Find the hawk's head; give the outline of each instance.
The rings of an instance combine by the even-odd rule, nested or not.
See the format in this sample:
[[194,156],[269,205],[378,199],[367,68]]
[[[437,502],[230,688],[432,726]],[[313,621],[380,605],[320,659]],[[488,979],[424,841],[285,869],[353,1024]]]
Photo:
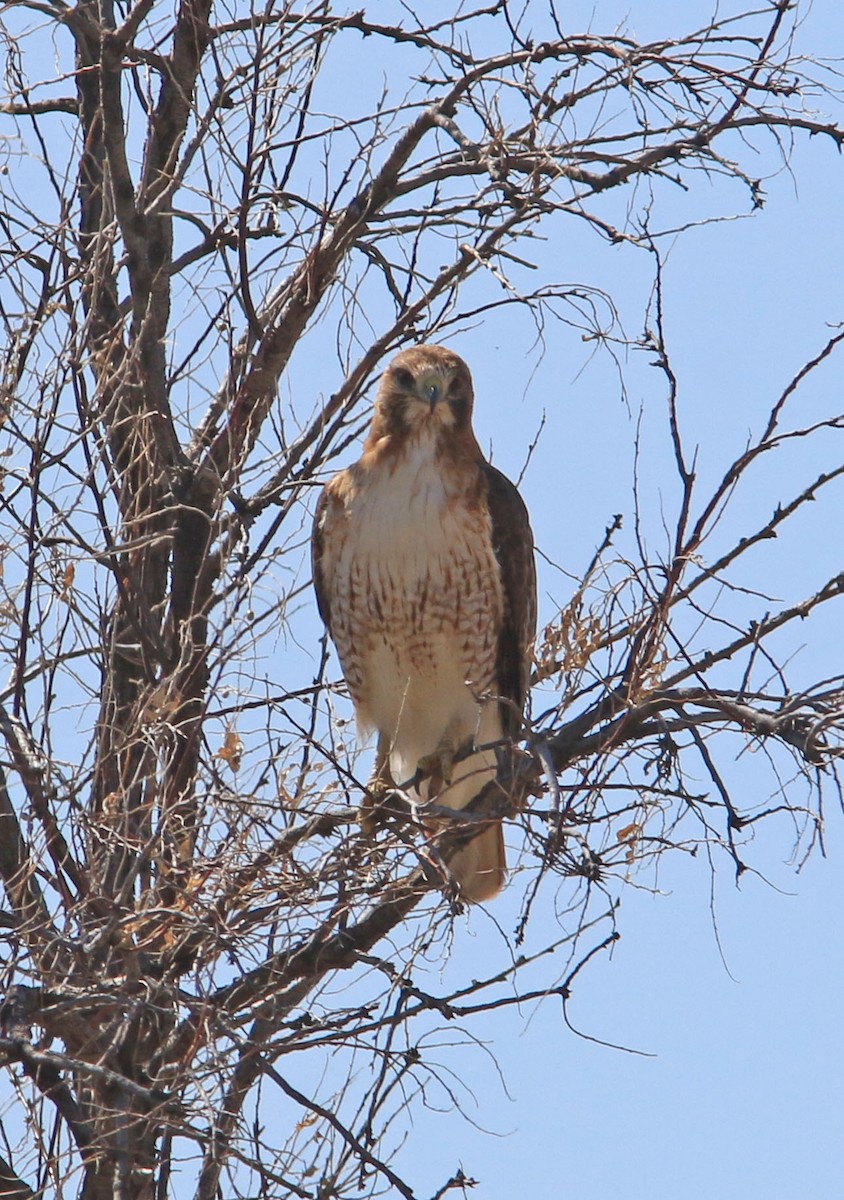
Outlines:
[[473,390],[470,372],[464,361],[453,352],[436,345],[419,345],[403,351],[394,358],[382,375],[377,395],[371,435],[372,440],[403,438],[428,431],[433,434],[444,434],[448,440],[471,434]]

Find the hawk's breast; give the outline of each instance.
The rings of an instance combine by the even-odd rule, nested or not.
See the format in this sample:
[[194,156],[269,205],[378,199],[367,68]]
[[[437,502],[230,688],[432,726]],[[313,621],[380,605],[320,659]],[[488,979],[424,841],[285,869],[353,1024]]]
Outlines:
[[492,546],[489,512],[479,496],[476,477],[442,471],[432,448],[422,446],[389,463],[378,463],[356,473],[347,496],[332,552],[331,587],[332,632],[361,724],[390,737],[400,773],[434,750],[447,727],[478,741],[499,737],[496,703],[480,705],[479,696],[496,693],[496,662],[503,607],[500,571]]

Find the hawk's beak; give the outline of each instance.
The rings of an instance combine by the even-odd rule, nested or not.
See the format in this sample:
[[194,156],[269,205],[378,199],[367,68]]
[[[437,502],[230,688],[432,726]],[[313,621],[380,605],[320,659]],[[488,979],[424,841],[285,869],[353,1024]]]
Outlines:
[[440,382],[430,377],[422,381],[420,390],[423,397],[427,402],[431,411],[433,411],[436,405],[442,397],[442,388]]

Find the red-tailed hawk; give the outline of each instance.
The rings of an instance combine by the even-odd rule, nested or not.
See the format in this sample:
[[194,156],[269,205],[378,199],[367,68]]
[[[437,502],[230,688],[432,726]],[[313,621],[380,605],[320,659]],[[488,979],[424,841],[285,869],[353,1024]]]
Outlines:
[[[398,785],[420,799],[463,809],[496,774],[495,744],[518,735],[526,695],[536,616],[536,586],[532,535],[525,507],[514,485],[484,458],[472,429],[473,390],[470,372],[461,358],[440,346],[422,345],[401,352],[386,369],[380,381],[372,422],[361,459],[328,482],[319,501],[313,533],[313,569],[319,609],[337,649],[361,728],[378,733],[376,764],[370,788],[377,793]],[[455,855],[450,865],[465,897],[475,903],[492,897],[505,883],[506,867],[501,822],[495,820]]]

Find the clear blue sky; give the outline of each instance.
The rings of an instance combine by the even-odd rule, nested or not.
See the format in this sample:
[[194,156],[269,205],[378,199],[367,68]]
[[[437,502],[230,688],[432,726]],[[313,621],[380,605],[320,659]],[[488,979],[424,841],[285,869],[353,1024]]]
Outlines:
[[[474,1028],[498,1061],[507,1092],[485,1052],[476,1048],[440,1056],[480,1097],[476,1118],[492,1137],[449,1115],[422,1114],[399,1161],[413,1181],[428,1179],[431,1190],[458,1164],[478,1181],[482,1200],[576,1196],[581,1200],[779,1200],[840,1196],[844,1162],[841,1006],[844,960],[839,923],[844,904],[842,813],[828,807],[827,860],[813,859],[799,875],[787,861],[793,839],[785,824],[762,833],[750,859],[767,877],[746,875],[737,889],[725,863],[713,896],[707,863],[678,857],[663,865],[658,896],[632,886],[623,891],[617,948],[579,977],[568,1015],[583,1033],[641,1053],[624,1053],[581,1039],[564,1026],[556,999],[536,1009],[481,1019]],[[844,320],[842,216],[844,165],[834,148],[817,140],[796,145],[791,165],[766,183],[767,207],[750,219],[693,230],[676,241],[666,271],[667,324],[689,442],[699,442],[701,477],[721,471],[795,370],[824,344],[831,324]],[[452,343],[473,365],[478,396],[477,431],[501,468],[516,476],[541,410],[548,412],[547,432],[523,484],[539,543],[575,574],[585,564],[612,513],[630,510],[630,417],[620,400],[616,374],[600,355],[588,366],[575,336],[550,341],[543,360],[514,361],[512,330],[489,323]],[[638,334],[649,265],[632,251],[604,248],[587,235],[552,247],[562,277],[604,286]],[[561,4],[568,30],[589,25],[607,33],[622,19],[641,37],[662,35],[707,17],[711,4]],[[820,554],[841,531],[834,521],[783,541],[778,571],[763,582],[781,597],[811,588]],[[492,925],[474,912],[459,935],[444,979],[432,971],[430,987],[482,972],[500,951]],[[840,667],[841,620],[808,622],[797,677],[823,676]],[[844,11],[828,0],[808,12],[801,34],[802,50],[827,57],[844,55]],[[630,360],[625,367],[633,409],[663,404],[663,379],[643,363]],[[805,402],[841,407],[841,363],[821,374]],[[644,489],[654,502],[673,486],[656,446],[645,459]],[[677,221],[718,208],[702,175],[696,192],[677,196]],[[545,617],[566,594],[561,577],[540,569]],[[505,895],[490,910],[506,930],[515,925],[515,899]],[[746,786],[770,789],[769,775],[749,761]],[[538,946],[550,927],[550,912],[530,933],[528,949]],[[768,474],[763,504],[777,491]],[[741,502],[753,512],[753,490]]]
[[[451,1028],[434,1025],[425,1049],[449,1071],[479,1129],[452,1113],[416,1108],[413,1129],[395,1164],[426,1198],[459,1166],[479,1181],[479,1200],[572,1197],[582,1200],[824,1200],[840,1196],[844,1165],[841,1005],[844,959],[839,924],[844,907],[844,820],[832,802],[827,809],[827,861],[814,857],[798,875],[788,860],[794,838],[787,821],[761,832],[749,860],[765,877],[747,872],[737,888],[723,859],[714,891],[705,859],[666,858],[658,880],[638,878],[621,890],[620,943],[578,977],[567,1015],[582,1037],[564,1025],[558,1000],[477,1019],[471,1029],[487,1046],[451,1047]],[[667,328],[688,444],[699,443],[701,480],[717,478],[795,371],[825,343],[831,324],[844,320],[844,161],[831,145],[817,139],[795,145],[791,173],[782,169],[766,182],[767,207],[753,217],[687,231],[671,249],[665,275]],[[477,386],[477,435],[502,469],[516,478],[543,411],[547,428],[522,485],[539,545],[575,576],[584,569],[614,512],[631,513],[631,433],[640,404],[654,433],[643,453],[642,486],[655,538],[659,508],[676,494],[664,443],[664,381],[642,355],[623,362],[630,407],[621,401],[617,371],[606,355],[591,357],[577,335],[561,328],[550,336],[543,356],[514,354],[514,346],[530,346],[530,332],[507,318],[490,320],[450,342],[471,364]],[[603,288],[614,297],[631,338],[639,334],[651,277],[647,255],[627,247],[608,247],[572,221],[565,236],[543,247],[561,278]],[[698,0],[556,1],[569,32],[610,33],[623,23],[639,38],[666,36],[705,22],[716,5]],[[434,993],[488,971],[508,954],[495,922],[509,934],[515,926],[521,892],[514,886],[489,907],[459,919],[448,965],[437,962],[418,981]],[[780,598],[808,594],[842,537],[840,515],[782,538],[776,570],[759,581]],[[808,622],[792,674],[810,680],[841,670],[841,622],[828,617]],[[816,0],[799,34],[802,51],[832,58],[844,56],[844,4]],[[677,193],[661,223],[680,223],[719,211],[748,212],[737,188],[734,210],[722,209],[720,190],[701,175],[691,193]],[[309,679],[321,627],[309,596],[295,620],[304,677]],[[805,392],[805,404],[842,411],[841,365],[826,368]],[[731,532],[777,497],[778,460],[759,477],[766,490],[743,495]],[[528,953],[555,937],[554,887],[547,887],[528,933]],[[572,584],[544,563],[540,565],[541,617],[548,621]],[[767,795],[772,785],[763,765],[746,754],[741,766],[746,787]],[[336,361],[323,344],[321,369],[329,392],[336,384]],[[421,10],[447,12],[454,4],[420,0]],[[401,8],[391,1],[370,6],[386,16]],[[297,650],[279,647],[287,672]],[[763,176],[776,167],[771,155],[758,165]],[[279,679],[281,663],[271,663],[266,674]]]

